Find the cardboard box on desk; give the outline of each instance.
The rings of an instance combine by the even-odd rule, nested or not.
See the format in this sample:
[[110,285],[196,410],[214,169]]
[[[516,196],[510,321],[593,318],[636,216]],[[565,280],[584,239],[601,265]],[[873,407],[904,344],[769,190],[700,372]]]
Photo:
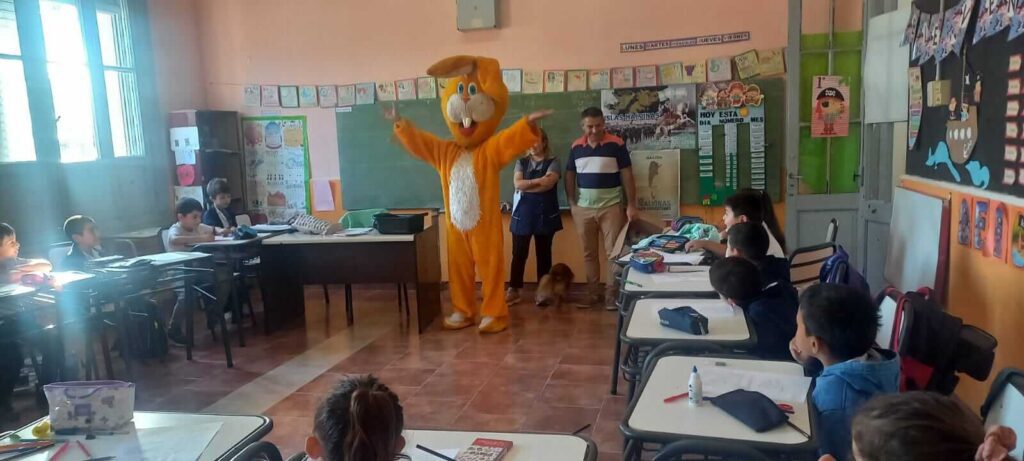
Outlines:
[[625,255],[631,253],[631,247],[640,240],[651,235],[663,233],[666,227],[660,219],[647,214],[641,213],[638,219],[626,224],[620,232],[616,240],[615,247],[616,251],[612,261],[616,260]]

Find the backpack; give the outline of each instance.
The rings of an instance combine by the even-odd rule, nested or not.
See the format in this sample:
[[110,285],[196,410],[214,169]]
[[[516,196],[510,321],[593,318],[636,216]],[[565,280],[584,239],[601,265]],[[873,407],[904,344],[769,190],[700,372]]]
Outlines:
[[149,299],[135,298],[129,304],[126,319],[127,338],[123,341],[123,352],[127,357],[144,359],[155,358],[161,359],[167,355],[168,349],[168,340],[165,326],[156,303]]
[[870,296],[871,293],[869,285],[863,275],[853,268],[849,261],[849,255],[841,245],[836,245],[836,252],[826,260],[822,266],[819,274],[820,282],[844,285],[853,287],[862,291]]

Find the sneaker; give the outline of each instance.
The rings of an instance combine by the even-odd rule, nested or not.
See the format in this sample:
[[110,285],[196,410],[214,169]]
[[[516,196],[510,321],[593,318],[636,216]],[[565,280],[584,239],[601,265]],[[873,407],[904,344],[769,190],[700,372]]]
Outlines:
[[179,347],[186,347],[187,341],[180,329],[169,329],[167,333],[167,337],[171,345]]
[[506,293],[505,300],[506,304],[515,304],[520,302],[521,300],[520,290],[516,288],[509,287]]

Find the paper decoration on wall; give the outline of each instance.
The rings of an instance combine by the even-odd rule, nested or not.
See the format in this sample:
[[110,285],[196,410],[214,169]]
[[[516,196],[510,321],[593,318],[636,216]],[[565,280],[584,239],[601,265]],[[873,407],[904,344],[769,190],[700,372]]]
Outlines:
[[674,63],[659,65],[659,74],[660,82],[665,85],[672,85],[685,83],[683,81],[683,75],[682,64],[678,62]]
[[280,107],[279,90],[276,85],[264,85],[260,87],[261,97],[261,105],[264,107]]
[[416,79],[417,88],[416,92],[419,99],[437,99],[437,87],[435,78],[430,76],[423,76]]
[[[182,164],[175,167],[177,182],[177,186],[191,186],[196,185],[197,177],[195,164]],[[200,200],[201,204],[202,200]]]
[[397,92],[395,82],[391,81],[382,81],[380,82],[376,82],[375,86],[378,100],[383,101],[397,101]]
[[906,46],[914,43],[918,25],[918,21],[921,15],[920,9],[919,11],[913,3],[911,5],[911,14],[906,27],[901,41],[900,46]]
[[567,91],[587,91],[588,71],[586,70],[570,70],[566,72],[566,81]]
[[[741,82],[707,83],[700,86],[698,120],[698,180],[701,203],[705,205],[718,205],[728,196],[733,194],[739,188],[738,167],[738,132],[736,124],[749,123],[749,139],[751,167],[750,187],[763,190],[766,186],[765,164],[764,97],[757,85],[746,85]],[[716,180],[714,168],[714,150],[713,133],[714,127],[722,125],[725,136],[724,148],[725,170],[721,179]]]
[[[196,150],[201,148],[199,141],[198,128],[194,126],[189,127],[174,127],[169,130],[169,137],[171,149],[174,153],[176,165],[192,165],[196,164]],[[184,184],[179,181],[178,185],[191,185],[191,183]]]
[[908,145],[908,149],[913,149],[916,145],[920,127],[923,107],[923,95],[921,71],[919,67],[909,67],[908,72],[909,96],[910,104],[909,102]]
[[657,66],[653,65],[648,65],[644,66],[640,66],[636,67],[636,76],[635,87],[646,87],[657,86],[658,84],[657,75],[658,77]]
[[1010,24],[1012,12],[1010,8],[1009,0],[980,0],[974,36],[972,43],[977,43],[982,39],[994,35]]
[[634,68],[630,67],[624,67],[622,68],[613,68],[611,72],[611,82],[612,88],[630,88],[634,87]]
[[188,186],[190,187],[174,186],[174,201],[177,202],[184,198],[191,198],[196,200],[202,204],[205,200],[203,194],[203,187],[199,186]]
[[960,0],[959,3],[945,12],[938,46],[936,47],[935,55],[937,62],[954,53],[960,55],[967,27],[969,22],[974,0]]
[[911,62],[923,63],[927,58],[922,57],[928,42],[928,33],[932,15],[922,12],[919,19],[918,28],[916,35],[916,39],[911,50]]
[[728,57],[720,57],[716,58],[711,58],[707,60],[707,81],[712,82],[723,82],[732,80],[732,68],[731,59]]
[[950,91],[951,85],[949,80],[934,80],[927,83],[926,92],[926,107],[942,107],[946,106],[950,98]]
[[356,85],[342,85],[337,87],[338,93],[338,106],[340,107],[351,106],[357,104],[356,91]]
[[375,101],[376,88],[374,83],[370,82],[363,83],[355,84],[355,90],[356,104],[373,104]]
[[968,195],[961,196],[959,211],[957,238],[958,243],[965,246],[969,246],[971,234],[971,212],[972,208],[971,203],[971,199]]
[[514,93],[522,92],[522,69],[502,69],[502,79],[509,92]]
[[689,64],[684,63],[683,69],[684,73],[684,83],[703,83],[707,81],[707,68],[705,60],[700,62]]
[[316,86],[310,85],[303,85],[299,87],[299,103],[300,107],[318,107],[318,98]]
[[404,79],[396,81],[397,93],[398,100],[416,100],[416,79]]
[[337,87],[333,85],[327,85],[325,86],[318,86],[317,89],[320,106],[324,108],[335,107],[338,105]]
[[964,165],[969,174],[972,184],[976,187],[985,189],[989,188],[991,175],[989,167],[983,165],[976,160],[972,160]]
[[319,179],[310,179],[310,185],[311,193],[313,200],[313,211],[326,212],[335,211],[334,195],[330,185],[330,180],[325,178]]
[[637,204],[640,211],[667,220],[671,220],[678,216],[680,203],[680,150],[631,150],[630,154],[633,173],[635,178],[637,197]]
[[944,141],[940,141],[934,149],[930,148],[928,149],[928,153],[925,161],[925,165],[937,169],[940,165],[945,166],[950,173],[955,182],[959,182],[961,177],[959,172],[954,165],[951,159],[948,147]]
[[607,130],[624,140],[630,150],[692,149],[696,147],[697,112],[695,85],[674,85],[603,90],[601,94],[601,107],[604,112]]
[[974,200],[973,228],[972,249],[981,250],[985,248],[988,235],[989,217],[989,200],[977,197]]
[[[976,106],[971,105],[964,105],[966,112],[962,114],[961,118],[947,121],[946,140],[950,150],[951,160],[957,164],[965,164],[970,157],[976,144],[975,140],[978,133],[978,119]],[[955,97],[951,102],[951,106],[956,104]]]
[[759,66],[759,74],[762,76],[768,76],[784,74],[786,70],[785,66],[784,49],[769,49],[767,50],[758,50],[757,55]]
[[249,197],[246,209],[260,219],[265,218],[271,223],[283,223],[297,214],[309,212],[309,159],[308,137],[306,133],[306,117],[298,116],[242,117],[244,133],[263,131],[262,141],[250,142],[248,134],[245,149],[246,169]]
[[1024,268],[1024,211],[1018,211],[1014,213],[1014,219],[1011,224],[1012,230],[1012,243],[1010,249],[1010,259],[1012,266],[1019,268]]
[[610,69],[593,69],[589,71],[589,88],[592,90],[602,90],[611,88],[611,84]]
[[565,71],[557,70],[549,70],[544,72],[544,92],[549,93],[561,93],[565,91]]
[[298,86],[280,86],[280,106],[286,108],[295,108],[299,107],[299,103]]
[[245,85],[243,88],[243,97],[244,105],[250,107],[257,107],[261,105],[261,94],[259,85]]
[[1006,204],[1001,202],[992,202],[992,234],[988,240],[990,249],[986,251],[986,254],[1001,261],[1006,261],[1008,253],[1008,240],[1010,225],[1010,220]]
[[1020,0],[1013,0],[1012,5],[1012,14],[1010,28],[1007,40],[1011,41],[1024,33],[1024,1]]
[[740,54],[734,57],[733,60],[736,66],[738,77],[741,79],[747,79],[759,74],[759,64],[757,52],[754,49]]
[[447,87],[447,85],[449,81],[449,79],[445,78],[438,78],[437,80],[436,78],[436,83],[438,91],[439,94],[443,93]]
[[827,137],[844,137],[848,135],[849,115],[849,104],[850,96],[849,87],[845,82],[845,78],[841,76],[815,76],[812,80],[812,94],[815,98],[812,102],[812,118],[810,134],[814,138]]
[[544,76],[542,71],[524,70],[523,73],[523,84],[522,91],[526,94],[536,94],[544,92]]
[[922,51],[921,61],[922,63],[935,56],[935,54],[938,49],[941,36],[941,32],[943,16],[941,13],[936,13],[931,16],[929,25],[926,30],[926,40],[924,48]]

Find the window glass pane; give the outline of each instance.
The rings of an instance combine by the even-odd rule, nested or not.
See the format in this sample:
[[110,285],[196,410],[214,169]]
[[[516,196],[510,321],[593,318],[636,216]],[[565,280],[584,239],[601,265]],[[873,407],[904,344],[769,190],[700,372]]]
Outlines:
[[98,149],[96,145],[95,126],[93,112],[93,99],[89,71],[87,66],[80,64],[49,63],[48,67],[54,108],[57,119],[57,133],[61,151],[61,162],[69,162],[90,161],[98,158]]
[[21,61],[9,59],[0,59],[0,162],[7,162],[30,161],[35,160],[35,155],[32,126],[28,105],[26,84]]
[[136,156],[143,155],[141,119],[138,94],[134,73],[109,70],[104,72],[107,94],[112,138],[115,157]]
[[0,0],[0,54],[16,55],[20,55],[20,42],[17,29],[13,0]]
[[133,67],[130,40],[130,31],[126,13],[119,4],[113,7],[117,10],[97,10],[97,22],[98,26],[102,58],[104,66]]
[[40,9],[47,58],[50,62],[86,64],[86,56],[83,36],[76,4],[54,0],[41,0]]

